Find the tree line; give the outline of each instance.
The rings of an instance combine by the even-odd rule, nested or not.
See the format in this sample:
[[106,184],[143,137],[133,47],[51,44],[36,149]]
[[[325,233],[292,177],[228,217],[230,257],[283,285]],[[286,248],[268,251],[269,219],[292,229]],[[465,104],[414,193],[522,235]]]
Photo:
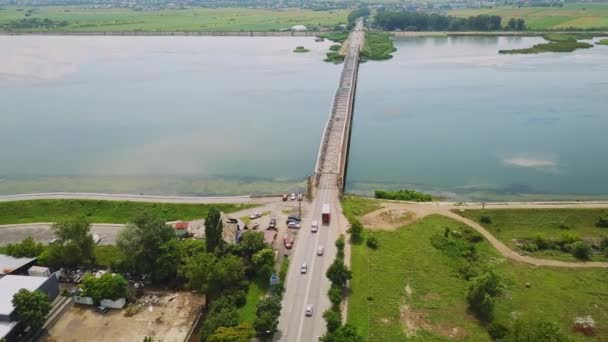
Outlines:
[[411,31],[494,31],[503,29],[517,31],[522,31],[526,29],[525,20],[520,18],[510,20],[504,27],[501,25],[502,17],[495,15],[478,15],[465,18],[436,14],[430,14],[406,11],[384,10],[378,10],[374,18],[374,26],[379,29],[392,31],[396,30]]

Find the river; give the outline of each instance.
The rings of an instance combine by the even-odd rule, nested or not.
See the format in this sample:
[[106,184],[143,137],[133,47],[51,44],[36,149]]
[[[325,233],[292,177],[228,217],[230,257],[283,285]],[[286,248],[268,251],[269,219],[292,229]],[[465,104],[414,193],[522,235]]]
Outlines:
[[[0,36],[0,147],[0,194],[55,191],[82,191],[188,195],[276,193],[304,187],[304,178],[312,172],[320,138],[342,67],[321,61],[331,42],[318,43],[307,37],[81,37]],[[608,47],[602,46],[567,54],[499,55],[497,50],[526,47],[543,40],[535,37],[462,37],[454,38],[397,38],[395,58],[361,65],[357,93],[347,187],[348,191],[369,194],[377,188],[413,188],[456,199],[561,199],[596,198],[608,196],[608,140],[606,136],[608,93]],[[291,52],[299,44],[312,51],[303,55]]]

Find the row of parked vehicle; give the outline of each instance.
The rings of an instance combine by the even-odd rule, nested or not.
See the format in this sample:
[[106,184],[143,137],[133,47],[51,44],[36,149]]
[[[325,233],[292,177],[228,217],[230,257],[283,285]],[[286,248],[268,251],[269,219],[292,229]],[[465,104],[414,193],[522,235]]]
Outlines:
[[283,201],[287,201],[288,199],[294,201],[297,199],[298,201],[302,201],[303,199],[303,194],[301,193],[295,194],[297,193],[291,193],[290,195],[286,194],[283,194],[282,199]]

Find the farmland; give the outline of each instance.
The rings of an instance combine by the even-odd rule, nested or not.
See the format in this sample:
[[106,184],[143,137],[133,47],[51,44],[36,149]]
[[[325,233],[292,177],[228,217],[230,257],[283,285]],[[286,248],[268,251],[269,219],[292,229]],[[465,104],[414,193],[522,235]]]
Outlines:
[[467,17],[481,14],[498,15],[502,17],[503,24],[512,18],[524,18],[528,28],[532,30],[554,30],[574,28],[575,29],[608,29],[608,4],[576,3],[578,4],[565,4],[564,7],[524,7],[518,8],[513,6],[482,9],[470,9],[452,10],[448,14],[461,17]]
[[[447,218],[434,215],[393,231],[366,231],[367,237],[374,236],[378,241],[378,249],[370,249],[365,244],[352,246],[352,263],[353,277],[351,284],[352,292],[349,300],[348,319],[368,341],[402,341],[407,337],[415,341],[437,341],[455,339],[471,341],[490,341],[489,336],[480,322],[467,311],[465,295],[468,284],[460,272],[465,258],[446,253],[430,243],[435,236],[443,237],[447,227],[454,231],[467,232],[466,226]],[[505,289],[502,295],[497,299],[494,322],[510,327],[513,323],[513,316],[528,320],[541,318],[545,320],[558,323],[561,331],[576,341],[588,339],[582,335],[573,333],[571,329],[574,317],[590,315],[597,323],[596,332],[599,337],[608,335],[608,307],[606,303],[605,284],[608,279],[608,272],[600,270],[539,268],[503,259],[486,241],[475,242],[477,261],[485,267],[493,267],[503,281]]]
[[177,9],[150,11],[138,11],[130,9],[113,8],[103,9],[94,9],[82,7],[52,7],[31,8],[6,7],[0,11],[0,26],[6,25],[12,21],[28,18],[48,19],[57,22],[67,21],[67,26],[51,29],[40,29],[44,31],[48,30],[71,31],[214,31],[274,31],[298,25],[305,25],[311,29],[315,29],[324,26],[332,26],[342,23],[346,23],[347,10],[319,11],[296,9],[275,10],[271,9],[224,8],[212,9],[205,8]]

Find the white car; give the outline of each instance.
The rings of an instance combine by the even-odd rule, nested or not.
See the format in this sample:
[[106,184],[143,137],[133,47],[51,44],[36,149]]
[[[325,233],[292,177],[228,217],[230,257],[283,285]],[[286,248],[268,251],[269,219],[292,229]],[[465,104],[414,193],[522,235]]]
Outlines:
[[296,200],[296,194],[295,193],[291,193],[290,198],[292,200]]
[[255,213],[251,215],[248,217],[251,219],[256,219],[261,217],[262,215],[259,213]]
[[313,312],[313,306],[310,304],[308,304],[305,309],[305,316],[310,317],[312,316]]
[[319,246],[317,250],[317,254],[318,256],[322,256],[324,253],[324,248],[323,246]]
[[311,226],[311,231],[314,233],[318,231],[319,226],[318,221],[312,221]]
[[307,272],[307,263],[303,263],[301,267],[301,274],[306,274]]

